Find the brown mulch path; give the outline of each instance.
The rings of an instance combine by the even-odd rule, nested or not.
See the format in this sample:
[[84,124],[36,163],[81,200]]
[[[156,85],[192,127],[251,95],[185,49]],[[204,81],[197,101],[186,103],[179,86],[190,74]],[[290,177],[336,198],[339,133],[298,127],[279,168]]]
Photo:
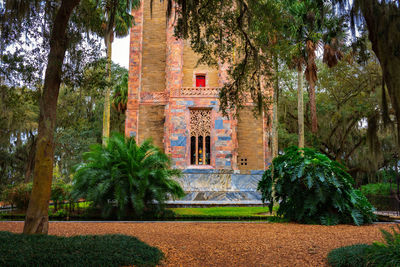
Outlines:
[[[389,229],[394,225],[382,224],[357,227],[348,225],[329,226],[271,223],[237,223],[171,222],[127,223],[61,222],[51,222],[49,234],[67,236],[93,234],[113,234],[117,233],[135,236],[147,243],[161,249],[167,256],[162,265],[169,266],[327,266],[326,257],[329,251],[337,247],[359,243],[370,243],[381,239],[380,228]],[[0,231],[8,231],[20,233],[23,227],[23,222],[0,222]]]

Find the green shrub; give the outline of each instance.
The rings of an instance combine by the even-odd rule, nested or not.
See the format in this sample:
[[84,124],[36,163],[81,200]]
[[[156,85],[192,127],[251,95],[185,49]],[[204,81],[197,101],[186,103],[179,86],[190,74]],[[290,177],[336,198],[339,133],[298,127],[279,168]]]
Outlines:
[[[2,198],[5,202],[9,203],[14,206],[18,209],[22,210],[26,210],[28,207],[30,196],[32,189],[32,182],[28,183],[21,183],[4,190]],[[67,184],[62,181],[57,181],[52,184],[51,189],[51,196],[50,198],[53,202],[56,210],[58,204],[67,201],[72,201],[71,194],[71,184]]]
[[60,204],[63,204],[66,200],[70,203],[74,202],[76,200],[71,196],[72,190],[72,184],[68,184],[61,180],[60,180],[53,182],[51,188],[51,199],[53,202],[54,206],[54,210],[57,210]]
[[76,171],[74,178],[74,194],[76,198],[84,198],[88,201],[92,201],[95,206],[101,207],[104,216],[112,215],[112,211],[116,211],[118,218],[122,218],[132,213],[138,215],[149,212],[154,206],[158,212],[164,209],[164,203],[168,196],[177,197],[185,196],[183,190],[178,183],[170,178],[182,174],[179,170],[170,169],[170,161],[167,155],[147,140],[140,146],[137,145],[134,138],[125,139],[123,135],[115,134],[108,140],[106,148],[98,144],[91,146],[91,151],[83,155],[85,163],[78,165]]
[[391,233],[382,229],[381,230],[385,242],[375,242],[369,247],[367,251],[368,259],[368,264],[375,266],[400,266],[400,226],[396,224],[397,232],[393,226],[393,233]]
[[370,246],[366,244],[358,244],[354,245],[348,246],[338,248],[330,251],[327,257],[328,263],[333,267],[356,267],[366,266],[367,262],[366,255],[367,250]]
[[63,237],[44,235],[31,235],[15,234],[7,232],[0,232],[0,266],[134,266],[156,266],[163,257],[163,253],[159,249],[152,247],[133,237],[121,235],[102,235]]
[[332,250],[328,255],[327,259],[329,264],[334,267],[338,267],[355,266],[359,267],[368,266],[380,266],[385,267],[400,266],[400,226],[396,224],[397,232],[393,226],[393,234],[387,231],[382,229],[381,230],[385,242],[375,242],[371,245],[361,244],[343,247]]
[[[368,184],[361,186],[361,191],[364,195],[371,196],[378,196],[376,195],[383,196],[388,196],[391,194],[390,189],[390,183],[376,183],[374,184]],[[392,190],[396,190],[397,186],[396,184],[392,183]]]
[[32,188],[32,183],[23,183],[7,188],[3,193],[3,197],[2,197],[4,201],[21,210],[26,210],[28,207],[30,195]]
[[261,191],[263,203],[268,201],[271,209],[275,202],[279,202],[279,207],[277,214],[291,221],[306,223],[330,225],[341,223],[352,223],[359,225],[366,223],[370,223],[375,220],[374,209],[365,197],[360,191],[353,189],[352,184],[354,184],[352,177],[346,172],[344,166],[335,161],[330,160],[327,156],[307,148],[300,150],[296,147],[291,147],[285,150],[285,154],[277,157],[273,160],[273,173],[271,168],[266,171],[258,185],[258,189]]

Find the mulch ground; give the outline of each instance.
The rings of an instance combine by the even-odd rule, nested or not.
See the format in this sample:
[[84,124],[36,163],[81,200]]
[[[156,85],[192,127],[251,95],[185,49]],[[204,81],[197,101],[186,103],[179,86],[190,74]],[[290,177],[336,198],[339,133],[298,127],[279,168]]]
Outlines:
[[[145,242],[162,250],[166,256],[163,265],[168,266],[327,266],[326,257],[329,251],[337,247],[359,243],[371,243],[378,240],[382,240],[379,228],[390,229],[393,225],[382,224],[357,227],[348,225],[330,226],[303,225],[290,223],[286,224],[274,223],[232,223],[180,222],[132,223],[50,222],[49,234],[65,236],[95,234],[113,234],[117,233],[135,236]],[[22,232],[23,222],[0,222],[0,231]]]

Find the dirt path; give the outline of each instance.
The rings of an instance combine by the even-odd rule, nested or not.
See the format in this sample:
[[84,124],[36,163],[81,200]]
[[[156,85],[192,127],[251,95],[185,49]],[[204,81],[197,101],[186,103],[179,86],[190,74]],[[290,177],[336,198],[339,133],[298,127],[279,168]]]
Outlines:
[[[322,266],[326,265],[326,255],[332,248],[359,243],[370,243],[377,240],[381,240],[380,228],[390,229],[391,225],[374,225],[358,227],[349,225],[331,226],[267,223],[209,223],[199,222],[191,223],[187,222],[125,223],[103,223],[81,222],[77,223],[63,222],[51,222],[49,234],[66,236],[88,234],[125,234],[135,236],[149,244],[160,248],[166,254],[166,259],[163,264],[167,266]],[[0,231],[9,231],[20,233],[23,227],[23,222],[0,222]]]

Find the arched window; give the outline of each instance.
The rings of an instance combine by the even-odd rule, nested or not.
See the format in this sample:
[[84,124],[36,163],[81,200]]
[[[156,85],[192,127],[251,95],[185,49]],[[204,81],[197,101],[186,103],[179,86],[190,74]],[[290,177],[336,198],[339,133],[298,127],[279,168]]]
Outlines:
[[211,147],[211,109],[194,109],[190,111],[190,145],[191,157],[190,155],[192,165],[210,165]]

